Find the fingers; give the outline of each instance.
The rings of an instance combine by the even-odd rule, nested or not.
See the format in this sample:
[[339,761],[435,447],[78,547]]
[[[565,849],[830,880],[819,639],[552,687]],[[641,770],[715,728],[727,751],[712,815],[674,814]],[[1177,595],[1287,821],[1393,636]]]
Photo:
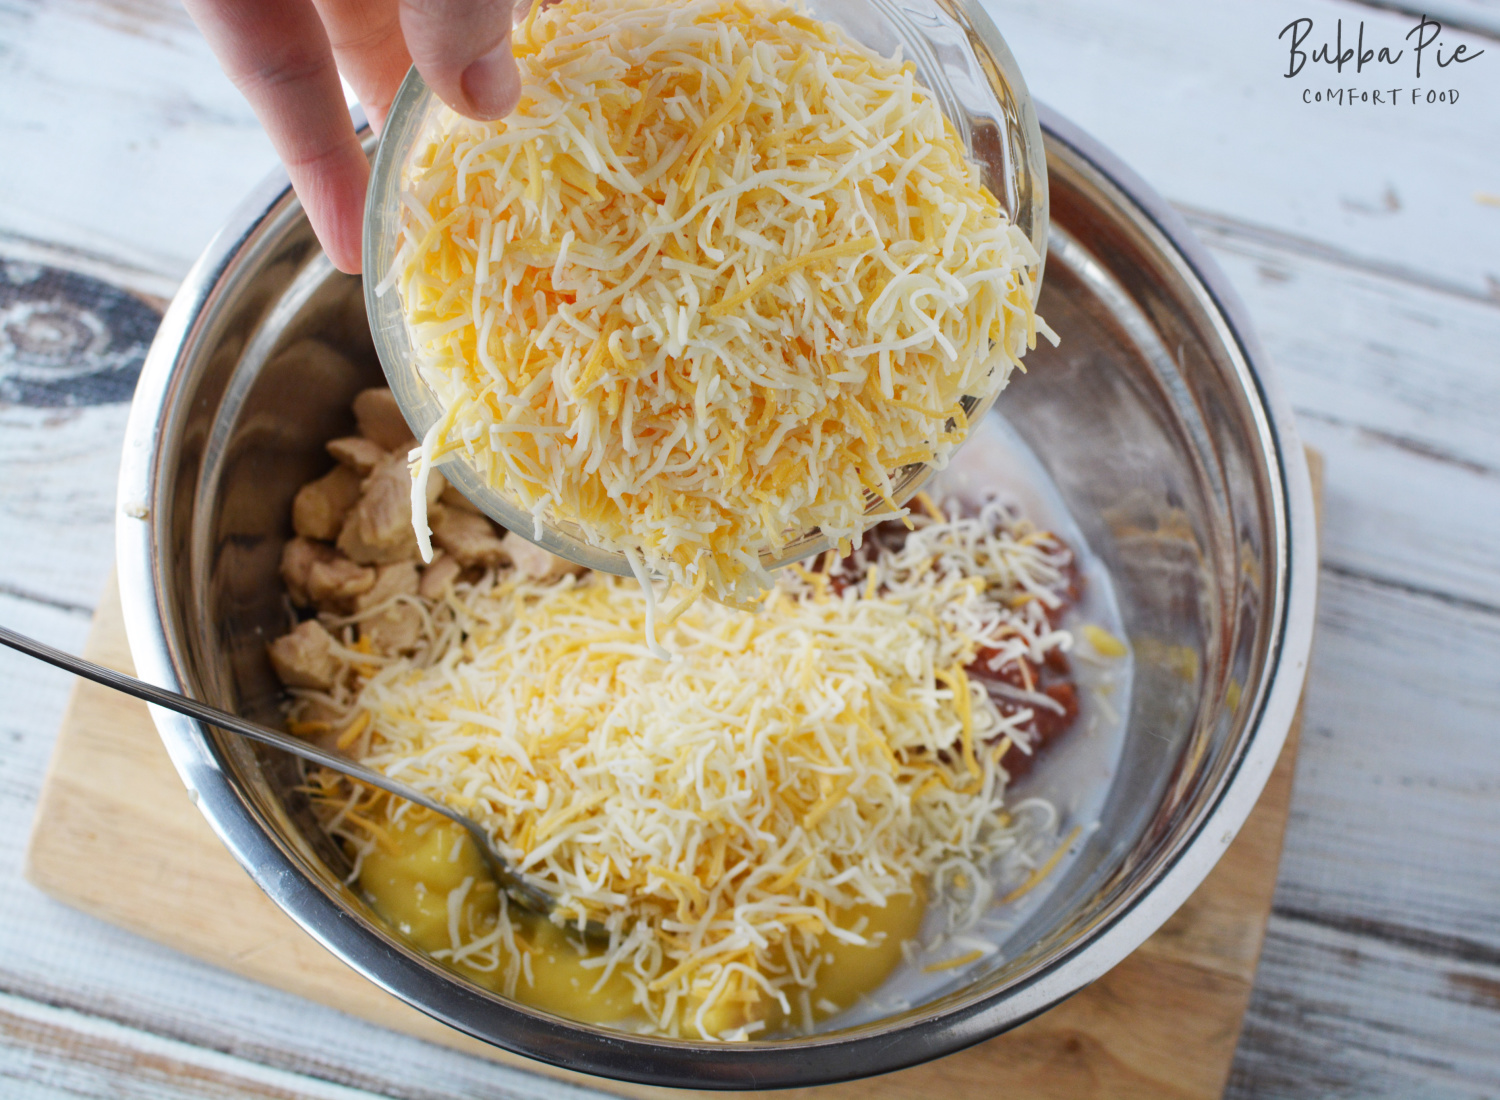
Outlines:
[[509,113],[520,98],[520,76],[511,52],[512,0],[400,0],[400,17],[411,58],[435,93],[458,112],[475,119],[495,119]]
[[356,92],[375,131],[380,132],[395,95],[411,64],[402,31],[398,0],[313,0],[324,26],[340,71]]
[[329,41],[317,14],[309,0],[185,0],[185,5],[228,74],[248,100],[288,170],[295,189],[328,256],[342,270],[353,273],[360,269],[360,237],[368,163],[356,138],[345,104]]

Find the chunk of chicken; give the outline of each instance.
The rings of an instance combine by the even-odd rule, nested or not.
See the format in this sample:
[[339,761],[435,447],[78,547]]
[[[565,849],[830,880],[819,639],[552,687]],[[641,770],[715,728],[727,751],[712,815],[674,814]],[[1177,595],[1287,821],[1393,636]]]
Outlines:
[[355,604],[356,612],[363,612],[398,596],[416,594],[419,586],[419,575],[416,563],[412,560],[382,565],[375,570],[376,576],[375,582],[369,590],[357,597]]
[[578,572],[580,567],[530,542],[514,532],[508,532],[501,541],[507,555],[517,571],[530,578],[542,581],[554,580],[568,573]]
[[355,598],[371,590],[377,580],[377,571],[372,567],[358,564],[341,555],[335,555],[332,559],[315,561],[308,573],[306,587],[310,601],[319,611],[348,612]]
[[[422,611],[409,602],[398,600],[360,622],[361,637],[369,639],[374,650],[383,655],[394,655],[412,647],[420,637],[423,621]],[[371,590],[355,598],[355,613],[363,613],[402,596],[414,596],[418,593],[419,581],[417,566],[411,560],[381,565]]]
[[283,548],[280,566],[281,575],[289,596],[295,606],[304,607],[310,603],[309,585],[311,570],[315,564],[331,562],[337,555],[332,547],[301,537],[297,537],[288,541]]
[[422,569],[418,592],[423,599],[434,601],[443,598],[462,571],[462,567],[454,557],[440,550],[434,557],[433,561]]
[[391,390],[385,386],[362,391],[353,400],[353,409],[360,434],[388,451],[400,451],[403,455],[416,445],[416,440],[399,409]]
[[445,508],[433,516],[430,522],[433,543],[454,557],[462,567],[479,566],[489,568],[498,566],[510,560],[505,545],[493,524],[483,516],[470,512]]
[[[419,558],[419,552],[412,526],[411,492],[412,482],[404,457],[391,455],[381,460],[366,479],[359,499],[350,510],[338,535],[337,546],[353,561],[364,564],[381,564]],[[433,505],[445,484],[444,480],[435,472],[428,478],[427,497],[429,505]]]
[[360,496],[362,478],[355,472],[341,464],[322,477],[304,484],[293,499],[293,528],[300,537],[330,541],[338,536],[347,514]]
[[374,651],[384,656],[396,656],[413,648],[421,636],[423,621],[422,613],[410,603],[398,603],[361,623],[361,637],[368,637]]
[[268,645],[268,654],[277,675],[285,686],[326,690],[332,687],[338,675],[340,666],[331,649],[334,639],[317,620],[308,620],[299,624],[295,629]]
[[344,711],[315,697],[301,699],[296,709],[297,718],[287,722],[287,731],[330,751],[337,751],[337,741],[347,721]]
[[372,440],[359,436],[349,436],[329,441],[326,445],[327,452],[344,466],[350,468],[362,477],[368,475],[389,453]]

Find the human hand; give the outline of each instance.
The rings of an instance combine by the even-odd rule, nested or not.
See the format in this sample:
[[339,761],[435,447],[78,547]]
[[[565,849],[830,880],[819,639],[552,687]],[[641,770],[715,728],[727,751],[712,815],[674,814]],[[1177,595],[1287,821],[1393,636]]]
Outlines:
[[373,127],[379,130],[408,68],[414,63],[434,92],[457,112],[474,119],[498,119],[513,109],[519,97],[519,73],[511,52],[512,0],[183,0],[225,71],[250,103],[289,172],[294,187],[328,256],[341,271],[359,273],[361,261],[361,230],[369,167],[348,115],[339,77],[341,71],[358,96]]

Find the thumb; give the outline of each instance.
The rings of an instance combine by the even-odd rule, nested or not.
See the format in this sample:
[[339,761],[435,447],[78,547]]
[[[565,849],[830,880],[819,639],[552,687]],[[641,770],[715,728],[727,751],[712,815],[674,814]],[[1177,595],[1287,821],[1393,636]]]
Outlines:
[[515,107],[520,95],[519,72],[511,51],[512,0],[401,0],[400,15],[403,33],[414,64],[435,93],[452,108],[467,117],[486,120],[503,117]]

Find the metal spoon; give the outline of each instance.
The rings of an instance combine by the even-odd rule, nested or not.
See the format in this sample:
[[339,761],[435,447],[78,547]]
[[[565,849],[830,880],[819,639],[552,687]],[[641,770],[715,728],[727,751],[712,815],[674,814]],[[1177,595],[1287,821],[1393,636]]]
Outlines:
[[[464,828],[474,841],[498,883],[520,905],[543,916],[551,913],[556,906],[552,896],[514,871],[494,847],[486,830],[471,818],[405,784],[336,753],[330,752],[297,738],[68,653],[0,626],[0,643],[105,686],[228,731],[274,747],[346,775],[438,813]],[[586,938],[608,940],[609,932],[595,921],[587,921],[581,931]]]

